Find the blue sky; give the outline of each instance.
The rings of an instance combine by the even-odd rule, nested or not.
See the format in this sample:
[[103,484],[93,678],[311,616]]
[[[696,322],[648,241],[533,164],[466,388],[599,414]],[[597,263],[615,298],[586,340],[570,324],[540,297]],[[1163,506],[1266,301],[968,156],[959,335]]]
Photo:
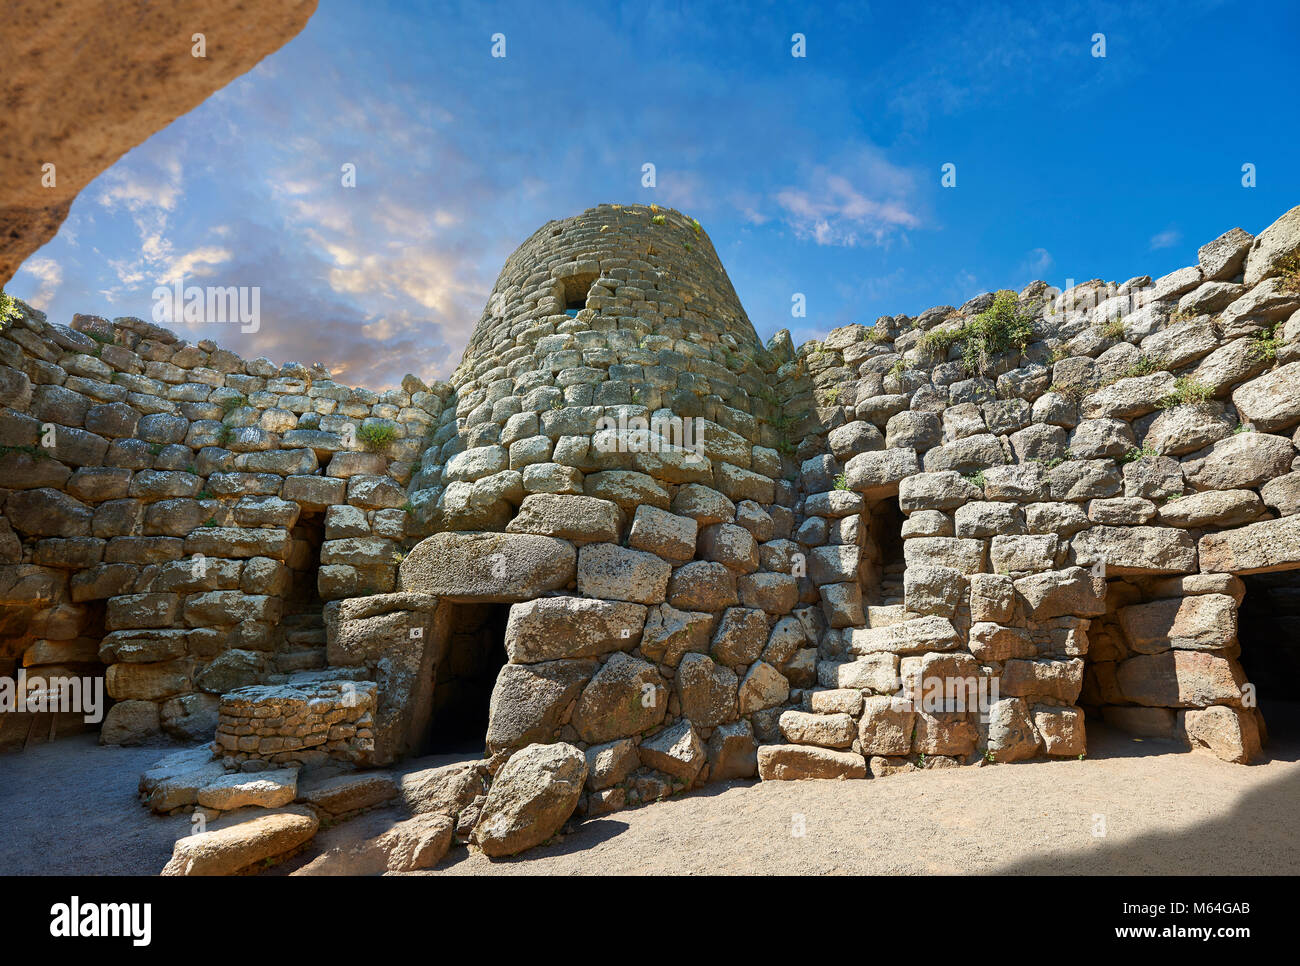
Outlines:
[[[1256,233],[1300,200],[1299,4],[1219,2],[795,4],[323,2],[302,33],[256,68],[119,160],[80,194],[56,239],[29,258],[7,289],[65,322],[76,312],[150,317],[153,287],[183,276],[187,284],[260,286],[262,323],[257,334],[222,325],[172,326],[186,339],[212,338],[246,356],[326,363],[341,381],[382,389],[410,370],[429,379],[453,370],[506,256],[541,224],[602,202],[655,203],[679,208],[703,222],[760,336],[789,327],[797,343],[849,322],[923,309],[1029,281],[1156,276],[1195,261],[1195,248],[1235,225]],[[790,317],[795,292],[807,296],[807,318]],[[491,35],[506,35],[506,58],[491,58]],[[791,57],[793,33],[805,34],[807,57]],[[340,185],[344,163],[356,164],[357,187]],[[956,188],[939,185],[945,163],[956,164]],[[657,187],[640,186],[645,162],[657,167]],[[1245,163],[1256,165],[1257,187],[1240,184]],[[1105,34],[1106,58],[1091,56],[1095,33]]]

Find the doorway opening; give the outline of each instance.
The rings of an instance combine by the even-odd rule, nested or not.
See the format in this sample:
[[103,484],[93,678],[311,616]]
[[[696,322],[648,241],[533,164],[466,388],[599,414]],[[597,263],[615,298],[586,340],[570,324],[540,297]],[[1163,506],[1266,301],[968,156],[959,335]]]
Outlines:
[[901,531],[905,520],[896,497],[877,501],[869,507],[869,531],[868,538],[873,544],[878,562],[872,578],[864,588],[868,602],[872,604],[891,605],[904,603],[904,542]]
[[282,621],[283,645],[276,657],[276,665],[281,673],[321,668],[326,664],[326,636],[323,615],[324,602],[319,594],[318,579],[321,546],[324,540],[324,512],[303,512],[291,532],[292,543],[288,560],[290,585],[283,599]]
[[504,639],[510,605],[497,603],[458,603],[448,605],[445,624],[440,614],[438,634],[445,635],[445,645],[435,666],[431,719],[423,754],[443,754],[455,752],[483,752],[488,724],[491,694],[500,670],[507,661]]
[[1300,679],[1300,569],[1242,576],[1246,591],[1238,612],[1238,639],[1241,651],[1239,661],[1248,681],[1255,686],[1258,705],[1271,737],[1300,738],[1300,706],[1295,689],[1295,682]]

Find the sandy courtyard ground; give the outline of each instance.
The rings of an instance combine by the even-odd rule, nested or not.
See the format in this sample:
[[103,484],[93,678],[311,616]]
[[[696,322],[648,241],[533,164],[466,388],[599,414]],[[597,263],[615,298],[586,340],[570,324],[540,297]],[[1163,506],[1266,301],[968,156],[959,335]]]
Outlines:
[[[1203,753],[1180,753],[1166,745],[1140,741],[1092,727],[1089,759],[944,770],[863,781],[735,783],[582,823],[573,833],[512,860],[492,861],[456,846],[433,874],[904,874],[1037,873],[1300,874],[1300,742],[1274,740],[1268,761],[1248,767],[1227,764]],[[0,808],[7,843],[0,862],[2,874],[154,874],[167,862],[175,837],[188,833],[187,817],[152,817],[134,798],[138,773],[166,753],[167,748],[101,749],[86,735],[0,757]]]

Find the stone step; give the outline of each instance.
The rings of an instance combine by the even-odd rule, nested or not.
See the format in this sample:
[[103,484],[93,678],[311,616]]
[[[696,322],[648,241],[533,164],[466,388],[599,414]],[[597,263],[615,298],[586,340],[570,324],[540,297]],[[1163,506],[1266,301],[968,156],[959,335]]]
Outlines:
[[285,640],[287,644],[295,645],[322,646],[326,644],[326,633],[323,627],[306,627],[301,629],[286,629]]

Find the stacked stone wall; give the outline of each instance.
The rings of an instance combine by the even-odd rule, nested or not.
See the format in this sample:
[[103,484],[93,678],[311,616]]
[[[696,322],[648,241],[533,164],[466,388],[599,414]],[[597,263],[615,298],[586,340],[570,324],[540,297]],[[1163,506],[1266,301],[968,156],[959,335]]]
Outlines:
[[[50,326],[30,313],[9,333],[5,377],[10,435],[39,427],[51,386],[89,398],[53,462],[16,450],[4,514],[12,527],[10,585],[22,587],[21,635],[59,627],[47,642],[95,636],[60,609],[102,599],[103,647],[113,695],[177,732],[167,701],[335,679],[375,682],[368,764],[390,762],[419,750],[438,694],[464,665],[452,607],[510,604],[484,744],[495,762],[535,743],[569,742],[587,758],[583,810],[592,815],[724,778],[868,777],[912,769],[1085,753],[1085,712],[1246,761],[1258,752],[1263,726],[1238,658],[1239,575],[1300,568],[1300,264],[1300,208],[1255,238],[1237,228],[1199,250],[1197,263],[1161,278],[984,294],[963,305],[843,327],[795,351],[786,332],[761,346],[707,236],[693,220],[669,209],[606,205],[543,227],[508,260],[461,364],[447,383],[377,395],[335,386],[322,371],[241,362],[209,345],[185,346],[142,324]],[[294,648],[278,633],[292,561],[308,540],[291,536],[303,514],[323,513],[318,584],[326,648]],[[396,426],[384,457],[346,446],[347,422]],[[260,743],[304,727],[273,712],[274,694],[257,692]],[[99,512],[137,517],[139,530],[95,532]],[[74,475],[116,481],[92,500]],[[111,440],[100,430],[116,402],[124,431]],[[89,432],[105,445],[73,459]],[[352,745],[316,750],[357,762]],[[73,599],[83,582],[108,590]],[[111,345],[78,330],[112,331]]]
[[[180,738],[211,737],[219,694],[241,685],[277,680],[326,663],[319,601],[390,590],[412,525],[405,489],[451,387],[408,378],[401,389],[378,393],[337,384],[323,367],[242,359],[210,342],[187,343],[163,328],[136,319],[78,316],[65,327],[28,308],[0,334],[0,495],[0,583],[4,588],[0,675],[103,675],[113,705],[101,730],[105,741],[135,741],[161,732]],[[21,715],[4,715],[6,743],[22,742],[46,724]],[[315,596],[316,614],[297,614]]]

